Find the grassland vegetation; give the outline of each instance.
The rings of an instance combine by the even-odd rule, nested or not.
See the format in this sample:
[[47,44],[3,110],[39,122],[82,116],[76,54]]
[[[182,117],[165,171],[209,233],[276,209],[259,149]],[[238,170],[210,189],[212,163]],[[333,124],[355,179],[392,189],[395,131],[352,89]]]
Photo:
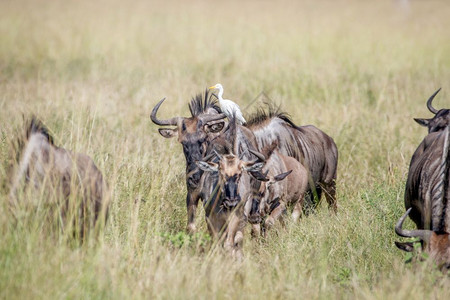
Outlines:
[[[444,299],[448,297],[449,278],[425,263],[404,264],[409,257],[395,247],[394,224],[404,212],[403,194],[410,157],[427,132],[413,121],[413,117],[430,117],[424,101],[440,86],[442,90],[433,103],[436,108],[449,107],[450,79],[450,6],[444,1],[410,1],[410,5],[399,5],[407,1],[245,1],[212,2],[208,1],[45,1],[0,1],[0,299],[93,298],[121,299],[176,298],[287,298]],[[236,264],[208,237],[201,206],[198,211],[197,234],[189,237],[184,230],[186,225],[184,156],[178,141],[163,139],[149,119],[150,110],[162,97],[168,97],[159,116],[188,115],[188,100],[217,81],[227,87],[225,96],[239,104],[245,116],[256,110],[267,97],[289,113],[297,125],[314,124],[333,138],[339,149],[337,189],[338,214],[331,215],[324,200],[315,213],[294,224],[288,221],[285,227],[276,226],[265,239],[251,239],[248,230],[244,244],[245,261]],[[8,207],[9,179],[14,157],[10,145],[23,121],[22,116],[38,115],[50,130],[59,146],[90,155],[107,180],[111,195],[110,217],[101,237],[77,247],[67,241],[59,231],[44,224],[46,198],[44,194],[22,194],[23,201],[32,200],[33,205],[23,210],[19,220],[12,217]],[[403,227],[412,229],[413,223],[408,219]]]

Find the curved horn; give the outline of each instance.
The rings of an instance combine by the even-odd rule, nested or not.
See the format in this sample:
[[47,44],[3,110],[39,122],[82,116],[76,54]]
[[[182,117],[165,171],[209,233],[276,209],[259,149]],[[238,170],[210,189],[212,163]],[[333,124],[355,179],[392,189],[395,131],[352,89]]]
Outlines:
[[432,106],[432,102],[437,93],[442,89],[440,88],[428,99],[427,103],[427,107],[430,111],[431,112],[435,114],[437,114],[438,110],[436,109]]
[[216,121],[222,119],[223,119],[227,116],[226,115],[222,113],[220,114],[207,114],[203,116],[201,118],[204,123],[207,123],[212,121]]
[[249,152],[256,156],[258,159],[259,160],[263,162],[265,161],[265,156],[259,152],[255,151],[251,149],[249,149]]
[[215,152],[211,153],[210,153],[203,158],[202,157],[202,161],[207,162],[216,155],[215,150],[212,150]]
[[425,243],[429,242],[433,232],[430,230],[408,230],[402,229],[402,226],[404,221],[409,214],[412,209],[413,208],[409,208],[404,215],[400,218],[395,227],[395,231],[397,235],[404,237],[417,237],[424,241]]
[[176,126],[178,125],[178,122],[181,117],[175,117],[170,119],[164,120],[159,120],[156,116],[158,110],[161,105],[166,98],[163,98],[163,99],[159,101],[155,107],[153,109],[150,115],[150,120],[151,118],[152,122],[158,125],[163,126],[171,125]]
[[222,158],[222,156],[214,149],[213,151],[214,153],[219,159],[220,161]]

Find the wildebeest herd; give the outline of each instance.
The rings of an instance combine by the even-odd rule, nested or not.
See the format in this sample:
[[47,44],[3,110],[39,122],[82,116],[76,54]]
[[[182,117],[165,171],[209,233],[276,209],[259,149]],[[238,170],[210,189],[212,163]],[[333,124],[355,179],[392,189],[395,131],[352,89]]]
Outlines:
[[[337,213],[336,188],[338,150],[332,138],[313,125],[297,126],[287,114],[270,105],[245,119],[222,111],[214,94],[207,90],[192,99],[189,104],[190,117],[177,116],[167,119],[158,118],[157,114],[165,99],[158,102],[150,114],[151,121],[162,128],[157,129],[164,138],[176,137],[182,146],[186,162],[186,182],[187,230],[191,233],[196,231],[195,222],[196,211],[200,200],[204,207],[206,224],[210,235],[223,243],[224,250],[241,259],[245,225],[251,223],[253,236],[265,235],[267,231],[286,215],[288,208],[292,208],[292,220],[297,221],[302,214],[314,212],[323,194],[332,213]],[[33,117],[26,125],[26,134],[16,142],[17,162],[10,190],[10,202],[13,210],[19,201],[20,191],[41,189],[56,190],[63,203],[60,208],[63,219],[71,205],[69,199],[76,198],[77,222],[81,237],[97,223],[105,221],[108,211],[108,193],[101,173],[90,157],[57,147],[47,129],[40,121]],[[439,90],[427,100],[427,107],[435,116],[430,119],[414,119],[420,124],[428,127],[429,134],[423,140],[412,157],[405,192],[405,206],[407,211],[399,220],[395,227],[396,234],[405,237],[418,237],[423,251],[429,253],[441,269],[450,268],[450,157],[449,153],[450,109],[435,109],[431,103]],[[403,230],[403,223],[408,215],[416,224],[417,230]],[[401,250],[414,251],[413,242],[395,243]]]

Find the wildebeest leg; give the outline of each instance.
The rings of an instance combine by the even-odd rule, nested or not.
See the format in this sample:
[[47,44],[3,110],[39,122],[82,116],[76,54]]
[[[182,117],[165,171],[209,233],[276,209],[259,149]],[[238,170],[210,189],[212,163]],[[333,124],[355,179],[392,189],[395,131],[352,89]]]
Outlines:
[[286,208],[286,206],[284,202],[280,202],[280,204],[274,209],[266,220],[265,222],[265,226],[267,230],[271,228],[275,223],[276,220],[285,212]]
[[314,207],[318,207],[316,206],[320,203],[322,195],[322,190],[323,192],[322,186],[318,185],[317,187],[316,185],[316,194],[314,196]]
[[241,259],[242,257],[242,247],[243,235],[242,230],[245,225],[245,222],[242,222],[241,218],[236,214],[240,214],[243,212],[238,210],[243,208],[239,208],[233,212],[229,219],[226,239],[224,245],[225,250],[231,254],[234,258]]
[[304,197],[303,212],[307,217],[310,213],[313,213],[315,209],[314,198],[314,197],[311,190],[309,190],[305,193]]
[[325,184],[324,189],[326,199],[329,206],[329,209],[332,209],[335,214],[337,211],[336,191],[336,183],[334,179],[331,183],[329,183]]
[[243,239],[243,234],[241,230],[240,230],[236,232],[234,240],[234,244],[233,257],[239,261],[242,261],[243,257],[242,249]]
[[294,207],[292,214],[292,220],[295,222],[297,222],[299,218],[300,217],[302,212],[302,209],[303,195],[297,202]]
[[251,232],[251,236],[254,237],[259,237],[261,234],[261,225],[259,224],[252,224]]
[[239,226],[239,220],[237,217],[235,212],[234,211],[230,217],[229,217],[227,229],[226,240],[225,239],[224,248],[231,253],[234,247],[234,242],[235,236]]
[[198,203],[200,197],[197,195],[192,196],[191,193],[188,192],[186,199],[187,211],[188,217],[187,230],[189,233],[193,233],[196,231],[195,220],[195,216]]
[[247,220],[251,225],[252,223],[251,231],[251,235],[254,239],[254,237],[259,237],[261,233],[261,217],[259,201],[255,199],[249,199],[245,207],[245,213],[247,216]]

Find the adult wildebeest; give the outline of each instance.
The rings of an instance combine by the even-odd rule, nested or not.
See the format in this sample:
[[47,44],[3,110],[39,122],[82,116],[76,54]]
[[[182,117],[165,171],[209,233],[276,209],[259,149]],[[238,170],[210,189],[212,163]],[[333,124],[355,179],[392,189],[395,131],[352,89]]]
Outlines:
[[405,204],[406,208],[413,207],[410,216],[419,229],[429,229],[435,231],[449,231],[450,221],[450,206],[446,204],[450,198],[448,186],[449,182],[448,134],[450,121],[450,109],[442,109],[438,111],[432,107],[432,102],[439,89],[431,96],[427,102],[428,109],[436,115],[430,119],[414,119],[420,124],[428,127],[429,134],[424,139],[415,152],[412,157],[405,192]]
[[153,109],[150,116],[152,122],[160,126],[175,126],[175,128],[162,128],[158,129],[159,133],[166,138],[177,137],[183,147],[183,151],[186,161],[186,180],[187,190],[186,202],[188,215],[187,228],[189,232],[195,232],[195,214],[198,203],[200,199],[199,186],[200,179],[203,172],[197,167],[196,162],[204,159],[209,144],[220,135],[225,126],[225,114],[221,114],[220,109],[212,98],[208,90],[206,90],[203,96],[199,94],[189,102],[189,106],[191,117],[175,117],[168,119],[158,119],[156,115],[165,98],[160,101]]
[[[428,134],[419,146],[412,157],[405,191],[405,206],[411,218],[414,222],[419,230],[426,230],[425,232],[434,232],[426,235],[431,237],[444,235],[450,233],[450,159],[449,152],[450,130],[450,110],[446,109],[436,110],[432,105],[432,101],[440,89],[439,89],[427,100],[427,108],[436,115],[430,119],[414,119],[420,124],[428,127]],[[396,243],[400,249],[410,251],[412,250],[411,243]],[[424,241],[426,245],[423,250],[435,252],[436,251],[428,248],[435,244]],[[399,222],[399,229],[403,223]]]
[[288,205],[293,206],[292,220],[297,221],[301,214],[305,194],[308,187],[308,172],[304,166],[294,158],[283,155],[278,151],[276,141],[269,146],[263,149],[262,153],[266,158],[266,162],[263,168],[262,172],[268,181],[260,185],[259,190],[254,190],[251,199],[251,212],[249,217],[250,223],[260,223],[262,217],[268,215],[264,223],[265,229],[269,229],[281,215],[285,212]]
[[53,138],[44,124],[33,116],[30,121],[26,124],[25,137],[19,137],[16,144],[16,155],[18,162],[10,191],[10,200],[13,210],[18,204],[18,192],[25,187],[45,189],[47,196],[53,195],[60,209],[57,213],[62,215],[64,222],[69,213],[73,220],[76,232],[82,239],[89,229],[94,227],[99,220],[104,222],[106,218],[108,205],[106,197],[106,186],[102,175],[90,157],[86,155],[69,151],[54,144]]
[[[296,126],[286,114],[281,112],[270,105],[267,112],[261,109],[252,117],[247,121],[247,127],[252,130],[256,138],[259,151],[276,141],[278,144],[277,150],[283,155],[295,158],[298,161],[308,170],[309,176],[309,194],[316,194],[319,201],[323,191],[330,208],[335,212],[337,211],[336,196],[336,181],[337,173],[338,151],[333,139],[313,125],[300,126]],[[313,199],[307,199],[308,202]]]
[[[206,218],[209,231],[212,236],[220,238],[222,233],[225,240],[224,245],[225,249],[231,251],[233,255],[238,258],[242,257],[242,250],[243,232],[246,222],[245,205],[249,192],[250,181],[243,179],[253,172],[258,172],[262,167],[263,163],[257,161],[257,160],[249,162],[241,160],[235,154],[231,154],[220,155],[218,163],[210,162],[199,162],[199,167],[204,171],[208,173],[216,173],[216,177],[212,180],[213,177],[205,174],[201,177],[210,182],[212,191],[205,205]],[[208,183],[205,182],[207,187]]]

